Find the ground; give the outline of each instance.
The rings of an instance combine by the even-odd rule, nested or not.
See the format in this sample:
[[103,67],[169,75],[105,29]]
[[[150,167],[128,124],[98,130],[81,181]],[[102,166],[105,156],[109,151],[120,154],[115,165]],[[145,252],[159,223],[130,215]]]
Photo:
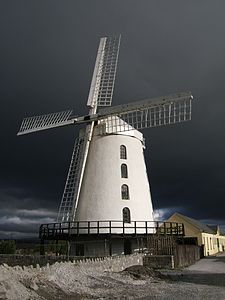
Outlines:
[[[221,287],[225,289],[225,253],[221,253],[216,255],[207,257],[199,261],[185,269],[180,271],[166,271],[162,272],[162,277],[169,279],[173,281],[185,282],[187,283],[207,285],[211,287]],[[216,299],[222,299],[221,297]]]
[[121,272],[116,273],[101,267],[99,263],[76,264],[70,263],[58,263],[48,267],[38,269],[29,267],[22,268],[16,267],[0,266],[0,299],[33,299],[75,299],[145,299],[163,299],[167,300],[178,299],[205,299],[225,299],[225,254],[221,254],[216,256],[204,258],[192,266],[183,270],[167,271],[157,272],[141,266],[133,266]]

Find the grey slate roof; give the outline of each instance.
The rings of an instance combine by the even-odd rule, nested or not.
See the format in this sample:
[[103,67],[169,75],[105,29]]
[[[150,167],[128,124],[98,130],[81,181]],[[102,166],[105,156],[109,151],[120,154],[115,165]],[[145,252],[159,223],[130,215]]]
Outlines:
[[217,233],[217,231],[219,228],[218,227],[220,226],[216,225],[207,224],[208,227],[214,231],[214,233]]
[[220,227],[220,234],[225,236],[225,229]]
[[183,215],[179,213],[175,213],[174,215],[176,215],[183,219],[187,222],[195,227],[201,231],[206,233],[215,234],[216,232],[210,228],[210,227],[203,223],[200,223],[202,222],[196,220]]

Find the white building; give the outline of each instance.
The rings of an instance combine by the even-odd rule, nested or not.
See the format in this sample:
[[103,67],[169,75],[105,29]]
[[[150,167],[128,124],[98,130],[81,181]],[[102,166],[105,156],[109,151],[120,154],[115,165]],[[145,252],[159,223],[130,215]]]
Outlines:
[[[97,220],[100,227],[100,234],[109,233],[108,225],[110,220],[112,234],[122,234],[125,229],[125,234],[142,234],[146,232],[145,223],[147,221],[149,227],[153,226],[153,210],[147,173],[143,151],[145,148],[143,134],[136,130],[131,130],[118,133],[111,133],[110,128],[107,128],[102,136],[102,124],[96,126],[91,143],[82,184],[80,196],[75,217],[75,222],[78,221],[84,229],[80,229],[81,234],[87,233],[87,222],[90,221],[90,233],[96,233]],[[85,243],[84,254],[89,256],[94,251],[105,252],[105,241],[95,243],[90,241]],[[124,240],[112,239],[112,253],[124,253]],[[127,247],[133,250],[137,247],[137,241],[129,239],[130,246],[126,240]],[[154,231],[148,227],[148,234]]]
[[125,223],[130,223],[133,221],[153,221],[153,211],[149,185],[144,156],[143,151],[145,147],[143,143],[143,134],[136,130],[126,131],[121,133],[111,134],[110,131],[103,135],[98,135],[98,126],[95,130],[91,143],[83,180],[82,185],[81,192],[75,217],[75,221],[92,221],[97,220],[102,221],[106,220],[117,221],[128,221]]

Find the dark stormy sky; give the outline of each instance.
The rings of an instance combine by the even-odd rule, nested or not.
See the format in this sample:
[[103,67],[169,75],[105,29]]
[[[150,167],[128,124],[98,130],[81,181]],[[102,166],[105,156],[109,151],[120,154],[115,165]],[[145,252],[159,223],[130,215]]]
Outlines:
[[38,228],[38,224],[53,221],[60,202],[75,137],[79,128],[64,128],[20,137],[16,137],[17,130],[23,117],[53,112],[71,108],[78,114],[87,113],[86,103],[100,36],[122,33],[122,40],[113,103],[118,104],[183,91],[191,90],[194,96],[193,111],[193,121],[165,127],[144,130],[147,147],[145,154],[151,188],[153,204],[158,218],[164,218],[176,211],[207,222],[225,224],[225,145],[224,136],[225,114],[225,2],[216,0],[212,1],[202,0],[154,0],[103,0],[63,0],[15,1],[1,0],[0,5],[0,98],[1,104],[0,129],[0,237],[10,237],[31,236]]

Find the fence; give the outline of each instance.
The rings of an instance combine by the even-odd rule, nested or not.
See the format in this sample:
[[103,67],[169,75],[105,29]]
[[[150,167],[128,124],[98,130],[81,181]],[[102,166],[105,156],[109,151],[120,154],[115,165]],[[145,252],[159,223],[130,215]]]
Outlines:
[[[184,267],[193,264],[193,263],[201,258],[201,254],[202,250],[200,246],[194,245],[178,244],[178,240],[175,237],[171,236],[157,236],[151,235],[153,236],[148,236],[147,241],[147,250],[150,255],[156,256],[161,255],[161,256],[165,255],[166,256],[170,255],[174,257],[174,266],[177,267]],[[180,244],[181,240],[179,240]]]
[[175,267],[185,267],[190,265],[194,263],[201,258],[200,256],[201,252],[201,248],[200,246],[192,245],[176,245],[174,253],[174,263]]
[[147,246],[148,252],[152,255],[174,255],[174,253],[177,243],[176,245],[176,241],[173,236],[163,236],[151,235],[153,236],[148,236],[147,241]]

